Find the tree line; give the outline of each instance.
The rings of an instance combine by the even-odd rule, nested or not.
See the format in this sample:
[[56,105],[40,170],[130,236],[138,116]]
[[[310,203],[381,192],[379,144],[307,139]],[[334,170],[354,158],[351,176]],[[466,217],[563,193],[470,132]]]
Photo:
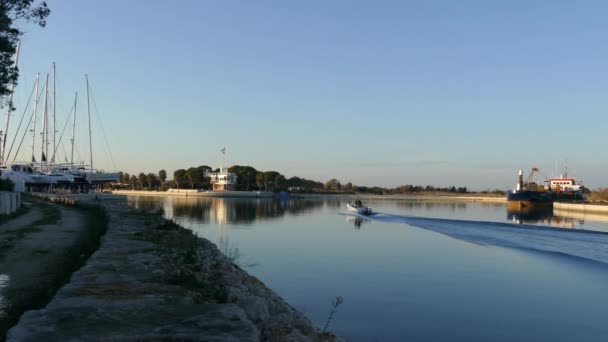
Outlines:
[[[227,171],[237,175],[236,191],[265,191],[278,192],[283,191],[309,193],[356,193],[381,195],[402,194],[412,194],[428,192],[469,193],[468,187],[436,187],[429,185],[424,186],[407,184],[392,188],[373,186],[357,186],[350,182],[343,184],[338,180],[334,178],[324,183],[295,176],[288,178],[279,172],[275,171],[260,171],[251,166],[233,165]],[[155,190],[164,191],[170,188],[181,189],[195,189],[208,190],[212,188],[211,179],[207,176],[210,171],[220,171],[205,165],[178,169],[173,172],[173,179],[169,180],[166,170],[162,169],[157,173],[146,173],[132,174],[120,172],[119,177],[119,183],[110,185],[115,189],[148,190]],[[498,194],[499,190],[492,191]]]
[[[111,188],[118,189],[145,190],[158,190],[162,191],[170,188],[181,189],[195,189],[210,190],[212,186],[210,177],[207,176],[210,171],[218,172],[220,169],[213,169],[205,164],[200,166],[178,169],[174,171],[172,180],[168,180],[166,170],[162,169],[157,174],[151,173],[147,173],[131,174],[123,172],[119,172],[119,183],[111,185]],[[236,174],[237,178],[236,190],[243,191],[270,191],[274,192],[287,191],[311,192],[324,189],[323,183],[298,177],[287,178],[277,171],[258,171],[255,167],[235,165],[228,168],[228,172]]]

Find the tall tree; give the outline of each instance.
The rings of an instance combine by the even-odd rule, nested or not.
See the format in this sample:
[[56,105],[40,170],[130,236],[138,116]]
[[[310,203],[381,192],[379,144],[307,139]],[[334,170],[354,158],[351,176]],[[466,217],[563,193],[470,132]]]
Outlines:
[[145,187],[146,183],[146,176],[143,172],[139,173],[139,174],[137,178],[140,186],[140,189],[143,189]]
[[129,185],[130,185],[132,190],[136,190],[135,189],[137,182],[137,177],[135,175],[131,175],[129,179]]
[[237,175],[237,189],[240,190],[249,191],[252,185],[257,184],[257,178],[256,178],[258,171],[254,168],[250,166],[244,166],[234,165],[228,169],[229,172]]
[[174,180],[178,189],[186,182],[186,175],[187,171],[184,169],[179,169],[174,171]]
[[161,184],[164,184],[166,180],[167,176],[167,174],[166,170],[162,169],[161,169],[158,174],[158,177],[161,182]]
[[42,2],[38,5],[34,5],[34,0],[0,0],[0,97],[10,94],[10,84],[18,79],[18,71],[13,66],[12,58],[16,51],[17,42],[22,34],[21,29],[14,27],[19,21],[23,21],[33,23],[42,27],[46,26],[46,19],[50,13],[50,9],[47,6],[46,2]]
[[264,175],[264,181],[265,191],[268,191],[269,186],[271,191],[275,191],[274,190],[275,181],[276,177],[280,175],[280,173],[276,171],[267,171],[263,173]]
[[148,173],[145,177],[149,190],[153,190],[156,186],[157,188],[158,180],[156,175],[152,173]]
[[338,190],[342,187],[341,186],[339,181],[335,179],[330,179],[332,180],[327,181],[325,185],[325,189],[328,190]]
[[264,182],[265,178],[264,176],[264,172],[260,171],[259,170],[256,174],[256,185],[258,188],[258,190],[262,190],[264,186]]

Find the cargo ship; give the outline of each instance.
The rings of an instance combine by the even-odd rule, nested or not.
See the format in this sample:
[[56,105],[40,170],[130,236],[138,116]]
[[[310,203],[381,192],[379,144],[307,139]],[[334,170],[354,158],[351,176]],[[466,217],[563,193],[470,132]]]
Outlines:
[[538,179],[539,169],[533,166],[531,173],[526,182],[523,179],[523,171],[519,169],[518,182],[515,189],[507,193],[507,205],[509,210],[521,210],[548,209],[553,207],[553,203],[556,199],[556,193],[550,188],[538,184]]
[[567,164],[564,164],[563,173],[558,177],[549,179],[549,187],[556,195],[556,200],[565,202],[572,201],[584,201],[584,188],[581,182],[577,182],[574,178],[568,175]]

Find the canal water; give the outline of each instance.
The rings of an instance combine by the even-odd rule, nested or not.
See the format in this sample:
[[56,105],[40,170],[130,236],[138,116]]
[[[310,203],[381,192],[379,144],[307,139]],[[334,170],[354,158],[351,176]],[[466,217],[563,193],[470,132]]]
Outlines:
[[[368,218],[346,213],[346,201],[333,199],[295,199],[291,200],[154,197],[127,197],[128,205],[148,209],[163,209],[165,215],[213,242],[251,274],[259,278],[322,328],[326,325],[334,298],[340,295],[344,300],[329,323],[329,329],[352,341],[575,341],[605,341],[608,330],[608,218],[559,212],[547,213],[508,213],[504,204],[408,200],[382,200],[366,202],[378,213]],[[0,274],[0,317],[3,311],[2,289],[11,280]]]
[[348,214],[345,209],[346,201],[333,199],[295,199],[291,200],[152,197],[128,197],[128,205],[148,209],[163,208],[165,215],[215,243],[249,272],[260,279],[322,328],[327,322],[334,297],[341,296],[344,300],[329,324],[329,329],[352,341],[574,341],[605,341],[608,331],[608,225],[601,216],[590,219],[580,215],[520,214],[508,213],[504,204],[399,200],[367,202],[378,214],[368,218]]

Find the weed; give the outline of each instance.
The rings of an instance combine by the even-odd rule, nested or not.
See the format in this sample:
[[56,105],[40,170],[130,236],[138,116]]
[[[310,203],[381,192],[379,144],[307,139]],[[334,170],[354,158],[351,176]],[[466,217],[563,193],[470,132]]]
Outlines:
[[323,332],[326,332],[332,319],[334,315],[337,311],[338,306],[342,304],[344,302],[343,297],[339,296],[337,296],[332,302],[332,309],[329,315],[328,319],[324,328],[323,327]]

